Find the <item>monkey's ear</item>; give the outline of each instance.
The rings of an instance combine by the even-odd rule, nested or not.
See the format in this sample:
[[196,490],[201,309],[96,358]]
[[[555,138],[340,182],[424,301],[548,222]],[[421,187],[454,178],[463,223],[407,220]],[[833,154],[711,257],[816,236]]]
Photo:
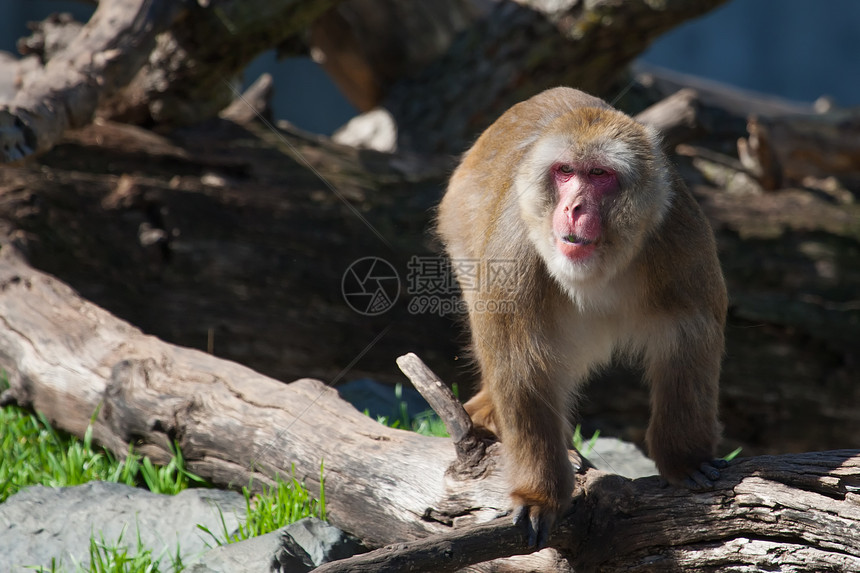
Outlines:
[[637,122],[643,129],[651,150],[654,155],[655,156],[665,155],[673,150],[667,148],[668,143],[661,131],[651,125]]

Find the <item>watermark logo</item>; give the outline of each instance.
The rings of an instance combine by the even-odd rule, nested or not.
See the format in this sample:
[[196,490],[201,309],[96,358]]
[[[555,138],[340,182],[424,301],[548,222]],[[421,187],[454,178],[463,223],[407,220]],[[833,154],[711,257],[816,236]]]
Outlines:
[[358,313],[367,316],[375,316],[383,314],[392,308],[398,299],[400,292],[400,279],[396,270],[390,263],[383,259],[376,257],[364,257],[353,262],[347,269],[342,278],[342,293],[347,304]]
[[[407,310],[412,314],[426,314],[447,315],[473,312],[482,313],[513,313],[517,309],[512,297],[520,280],[517,261],[509,260],[492,260],[464,259],[449,261],[446,257],[432,256],[414,256],[407,262],[406,290],[409,300]],[[399,275],[393,265],[379,257],[365,257],[354,262],[345,272],[342,282],[342,292],[346,301],[356,312],[368,316],[378,315],[392,309],[400,293]]]

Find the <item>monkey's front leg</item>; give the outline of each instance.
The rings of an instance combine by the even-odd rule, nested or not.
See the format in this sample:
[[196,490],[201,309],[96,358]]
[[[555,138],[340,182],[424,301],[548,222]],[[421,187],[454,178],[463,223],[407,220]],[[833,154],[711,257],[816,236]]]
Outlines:
[[720,470],[728,464],[723,460],[714,458],[720,431],[718,419],[718,386],[722,348],[721,325],[707,321],[691,321],[674,353],[667,353],[652,349],[646,371],[651,387],[651,420],[646,436],[648,449],[661,474],[668,482],[697,490],[711,488],[720,475]]
[[495,412],[494,420],[505,448],[512,491],[514,523],[524,523],[528,531],[529,546],[545,547],[554,522],[569,507],[574,481],[574,471],[568,456],[569,429],[566,419],[566,396],[546,380],[524,382],[520,380],[504,379],[485,385],[492,395]]

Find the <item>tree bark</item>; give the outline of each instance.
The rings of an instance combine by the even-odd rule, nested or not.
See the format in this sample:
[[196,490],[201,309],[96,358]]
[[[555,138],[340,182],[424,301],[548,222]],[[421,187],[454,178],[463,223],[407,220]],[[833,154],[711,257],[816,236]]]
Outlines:
[[[56,41],[56,49],[38,48],[39,53],[49,58],[43,70],[31,73],[10,104],[0,105],[0,164],[16,161],[52,147],[67,129],[83,127],[91,122],[97,111],[100,117],[139,124],[170,126],[192,124],[215,116],[236,97],[235,79],[249,62],[260,53],[285,42],[305,29],[313,20],[334,5],[338,0],[299,0],[263,1],[209,0],[197,2],[161,0],[102,0],[90,20],[70,42],[66,36]],[[44,42],[35,37],[24,44],[25,50],[34,50]]]
[[[507,107],[552,85],[575,85],[598,94],[609,90],[627,64],[663,32],[683,21],[702,14],[726,0],[654,2],[602,0],[587,5],[573,0],[548,4],[540,0],[496,3],[488,12],[486,4],[469,0],[449,0],[442,8],[422,9],[398,0],[387,0],[383,5],[354,0],[338,11],[330,11],[340,0],[145,2],[138,0],[104,0],[92,18],[64,49],[46,49],[41,31],[24,46],[49,58],[45,70],[23,88],[11,105],[0,107],[0,162],[15,161],[51,147],[66,129],[85,126],[98,110],[99,118],[164,128],[193,124],[215,116],[235,98],[235,79],[256,55],[278,46],[283,54],[299,48],[295,38],[326,13],[312,31],[313,51],[361,110],[383,102],[397,122],[401,148],[425,151],[458,152]],[[68,37],[54,42],[62,48]]]
[[[292,469],[314,489],[319,487],[320,464],[324,463],[327,505],[333,523],[360,536],[365,543],[376,545],[415,538],[446,529],[444,522],[454,518],[446,506],[468,515],[467,507],[488,508],[503,506],[504,494],[499,477],[488,478],[486,491],[473,491],[445,477],[445,470],[456,454],[448,441],[384,427],[338,398],[337,392],[319,380],[305,379],[285,385],[245,367],[198,351],[170,345],[145,334],[83,299],[64,284],[27,266],[13,246],[5,243],[0,253],[0,363],[11,383],[0,399],[43,412],[54,426],[82,436],[95,413],[94,438],[121,457],[133,443],[136,451],[162,462],[169,460],[171,440],[178,442],[190,470],[217,485],[239,487],[254,483],[271,483],[275,475],[290,476]],[[386,475],[368,480],[359,476],[374,476],[384,466]]]
[[52,147],[67,129],[81,127],[89,123],[99,104],[129,82],[145,61],[154,44],[156,35],[170,26],[181,11],[182,3],[168,0],[107,0],[100,3],[92,18],[70,44],[47,63],[43,73],[31,79],[10,104],[0,106],[0,163],[15,161]]
[[397,122],[399,148],[418,151],[459,153],[464,150],[480,132],[512,105],[550,87],[568,85],[612,99],[624,90],[628,81],[626,67],[659,36],[685,20],[699,16],[721,4],[724,0],[652,2],[644,0],[623,2],[607,0],[585,3],[572,0],[551,3],[540,0],[496,3],[490,13],[455,38],[447,52],[415,74],[403,77],[390,88],[382,102]]
[[[764,189],[773,190],[792,185],[814,186],[816,182],[833,179],[832,188],[846,187],[855,190],[860,190],[860,174],[857,167],[860,163],[860,111],[834,110],[829,113],[780,118],[779,120],[751,117],[748,126],[749,137],[738,140],[739,157],[743,164],[760,182]],[[844,195],[843,200],[853,200],[849,195]]]
[[[860,565],[860,544],[854,532],[860,519],[858,476],[860,472],[860,452],[850,450],[745,459],[733,464],[714,491],[696,494],[660,487],[652,477],[632,481],[591,469],[579,478],[573,508],[550,539],[550,546],[566,560],[570,570],[581,571],[707,572],[716,570],[853,571]],[[504,518],[477,527],[434,535],[421,540],[394,545],[317,568],[318,573],[419,571],[448,572],[500,555],[521,552],[525,537]],[[552,551],[544,551],[540,562],[537,553],[527,559],[499,560],[467,570],[476,571],[548,570]],[[541,569],[532,568],[543,561]]]
[[[450,571],[487,560],[528,552],[524,532],[505,519],[472,529],[474,523],[502,513],[508,505],[498,443],[484,449],[483,472],[449,471],[458,455],[448,439],[426,437],[381,426],[344,402],[322,382],[306,379],[284,385],[240,365],[159,341],[86,301],[62,283],[29,267],[12,244],[4,244],[0,254],[0,365],[7,372],[10,386],[0,399],[42,411],[55,426],[82,436],[95,412],[93,437],[121,457],[133,443],[137,451],[165,462],[171,441],[177,442],[191,471],[219,485],[269,482],[275,474],[288,475],[293,470],[313,488],[318,487],[319,463],[323,463],[329,519],[373,547],[441,535],[416,544],[399,546],[324,567],[323,571],[397,570],[408,562],[414,570]],[[860,452],[847,450],[789,456],[750,458],[731,464],[713,491],[700,493],[661,487],[657,477],[632,480],[592,470],[578,476],[572,511],[561,520],[548,545],[564,559],[556,570],[704,571],[727,566],[783,567],[788,570],[820,570],[853,571],[860,566],[860,541],[854,533],[860,521]],[[483,570],[513,570],[531,567],[531,560],[488,563]],[[532,559],[553,560],[545,554]]]
[[304,31],[316,19],[341,0],[200,0],[189,4],[187,15],[180,24],[172,27],[160,36],[146,63],[123,91],[101,108],[100,115],[108,119],[141,125],[177,126],[190,125],[215,116],[235,98],[237,78],[248,64],[264,51],[282,46],[285,54],[289,54],[289,42]]

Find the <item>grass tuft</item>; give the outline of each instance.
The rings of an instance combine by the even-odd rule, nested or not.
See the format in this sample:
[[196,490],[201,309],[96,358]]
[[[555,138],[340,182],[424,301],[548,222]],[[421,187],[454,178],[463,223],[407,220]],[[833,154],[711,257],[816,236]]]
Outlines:
[[164,467],[155,466],[150,459],[135,454],[131,446],[125,459],[119,460],[106,450],[93,445],[92,425],[88,426],[83,439],[55,430],[42,414],[32,414],[15,406],[0,408],[0,503],[25,487],[32,485],[59,487],[80,485],[92,481],[123,483],[130,486],[145,486],[155,493],[174,494],[194,484],[207,485],[203,479],[186,470],[183,456],[176,445],[172,446],[173,459]]
[[253,484],[242,488],[246,506],[246,518],[235,533],[228,531],[223,515],[221,515],[221,530],[220,535],[213,532],[208,528],[198,524],[198,528],[211,537],[215,544],[219,546],[239,542],[274,531],[306,517],[316,517],[326,520],[323,470],[324,464],[320,465],[320,498],[314,498],[306,488],[304,484],[296,479],[293,471],[293,476],[285,481],[279,474],[273,486],[263,486],[261,494],[254,495],[250,489]]

